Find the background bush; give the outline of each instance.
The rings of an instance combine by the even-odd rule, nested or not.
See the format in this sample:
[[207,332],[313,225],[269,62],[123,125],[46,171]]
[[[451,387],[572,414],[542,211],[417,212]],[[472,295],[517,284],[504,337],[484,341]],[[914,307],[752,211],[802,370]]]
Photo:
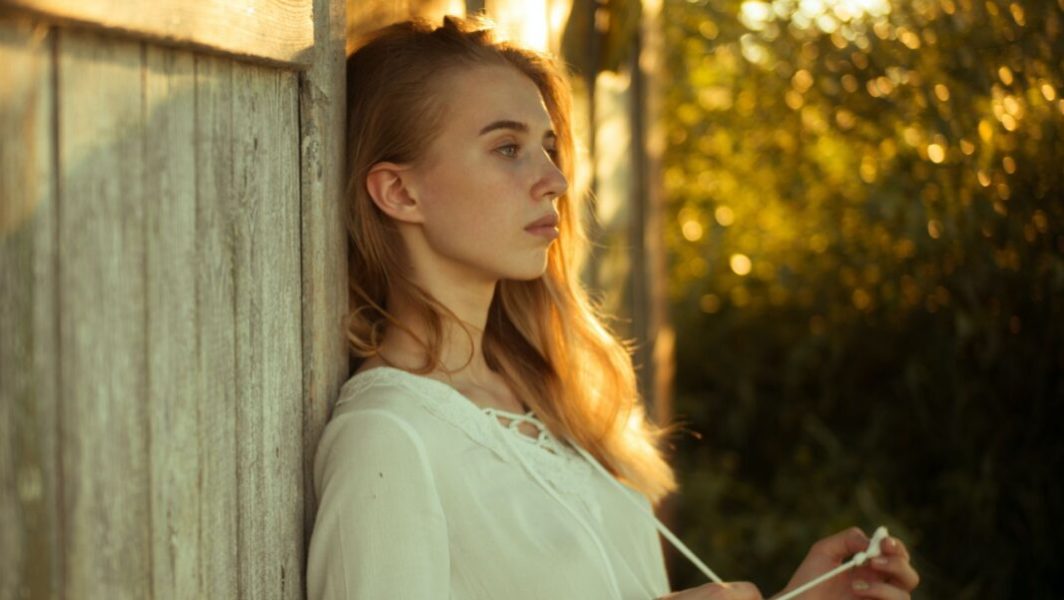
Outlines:
[[[682,536],[721,576],[758,582],[766,596],[781,589],[814,540],[854,523],[870,531],[881,522],[908,542],[924,580],[917,598],[1049,598],[1064,595],[1056,541],[1062,510],[1064,370],[1064,35],[1064,0],[787,1],[666,0],[668,149],[666,158],[671,315],[679,335],[676,414],[689,432],[674,439],[684,492],[670,501]],[[669,568],[676,588],[705,583],[692,566],[673,553]]]

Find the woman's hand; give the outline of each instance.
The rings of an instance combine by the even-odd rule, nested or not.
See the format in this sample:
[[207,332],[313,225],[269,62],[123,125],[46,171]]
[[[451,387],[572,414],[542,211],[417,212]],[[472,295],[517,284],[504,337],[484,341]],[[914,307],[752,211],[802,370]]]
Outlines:
[[[862,566],[851,569],[830,579],[800,595],[801,600],[847,600],[852,599],[909,600],[911,591],[918,585],[919,576],[910,564],[908,551],[900,540],[888,536],[881,544],[881,556],[870,559]],[[856,526],[821,540],[815,543],[781,594],[797,587],[838,566],[857,552],[866,550],[869,542],[868,536]]]
[[728,582],[723,584],[711,583],[669,594],[657,600],[762,600],[762,595],[754,584],[747,582]]

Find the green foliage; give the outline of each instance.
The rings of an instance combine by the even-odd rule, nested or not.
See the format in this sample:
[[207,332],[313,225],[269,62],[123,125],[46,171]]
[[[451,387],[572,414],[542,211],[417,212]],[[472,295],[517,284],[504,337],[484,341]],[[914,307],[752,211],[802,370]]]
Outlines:
[[[1056,598],[1064,586],[1053,536],[1063,515],[1064,288],[1064,0],[916,0],[877,4],[876,0],[741,2],[737,0],[666,0],[668,57],[666,185],[669,204],[670,296],[679,339],[676,414],[693,434],[676,439],[676,459],[684,488],[672,504],[684,538],[723,577],[756,581],[767,595],[781,589],[812,541],[852,524],[871,530],[881,522],[909,543],[923,580],[917,598]],[[676,588],[703,583],[694,568],[675,556],[670,565]]]

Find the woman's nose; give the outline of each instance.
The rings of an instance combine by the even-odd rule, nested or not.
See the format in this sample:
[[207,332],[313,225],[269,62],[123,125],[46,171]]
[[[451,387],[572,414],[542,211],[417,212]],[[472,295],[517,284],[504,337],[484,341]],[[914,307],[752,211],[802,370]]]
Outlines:
[[553,199],[565,194],[568,188],[568,182],[565,176],[557,165],[553,161],[547,158],[547,172],[541,182],[543,187],[541,194],[549,199]]

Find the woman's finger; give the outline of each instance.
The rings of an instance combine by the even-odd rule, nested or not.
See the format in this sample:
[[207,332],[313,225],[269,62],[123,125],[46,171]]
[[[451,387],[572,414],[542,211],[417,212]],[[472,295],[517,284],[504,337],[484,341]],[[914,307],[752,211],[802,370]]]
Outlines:
[[752,582],[727,582],[725,583],[708,583],[697,587],[679,591],[660,598],[657,600],[764,600],[758,589]]
[[893,554],[901,556],[906,560],[910,560],[910,555],[904,543],[900,539],[893,537],[888,537],[881,546],[885,554]]
[[708,598],[726,600],[762,600],[762,596],[757,586],[750,582],[729,582],[725,584],[710,584],[716,586],[715,594],[711,594]]
[[910,591],[914,589],[919,583],[919,575],[911,565],[908,560],[900,556],[881,556],[873,558],[869,561],[868,566],[886,578],[885,581],[891,581],[903,589]]
[[906,591],[899,588],[891,584],[880,582],[868,581],[864,579],[855,579],[851,586],[855,595],[860,598],[864,598],[880,600],[910,600],[910,594]]
[[850,527],[818,541],[811,548],[809,554],[823,557],[828,560],[840,560],[859,551],[865,550],[870,542],[868,537],[859,527]]

